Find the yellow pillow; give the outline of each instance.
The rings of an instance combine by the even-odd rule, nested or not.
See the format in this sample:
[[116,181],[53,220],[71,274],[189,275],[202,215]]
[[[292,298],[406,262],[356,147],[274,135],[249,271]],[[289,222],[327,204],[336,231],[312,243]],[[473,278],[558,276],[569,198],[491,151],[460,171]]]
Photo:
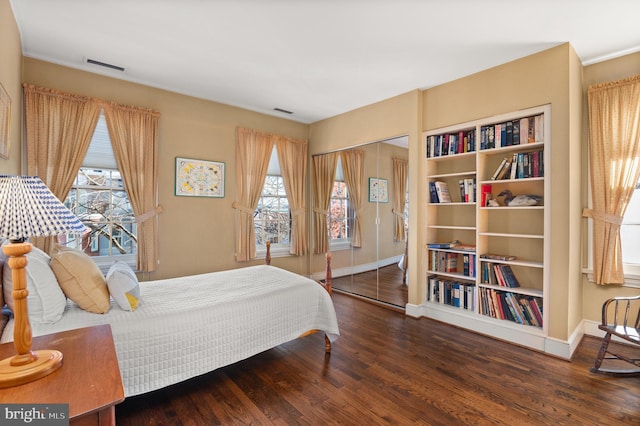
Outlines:
[[105,278],[99,268],[91,258],[86,253],[74,250],[64,250],[54,254],[51,258],[50,266],[53,271],[64,294],[81,308],[90,312],[97,313],[105,313],[109,311],[110,305],[110,297]]

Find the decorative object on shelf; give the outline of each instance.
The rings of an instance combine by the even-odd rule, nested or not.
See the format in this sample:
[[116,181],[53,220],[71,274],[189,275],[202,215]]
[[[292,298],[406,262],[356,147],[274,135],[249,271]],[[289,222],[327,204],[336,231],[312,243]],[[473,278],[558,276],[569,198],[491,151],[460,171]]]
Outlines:
[[369,178],[369,202],[376,203],[387,203],[389,194],[388,191],[388,183],[387,179],[373,178]]
[[32,332],[28,314],[27,299],[28,294],[26,269],[27,263],[26,254],[31,251],[32,245],[25,241],[30,237],[38,237],[55,236],[66,233],[75,234],[82,234],[89,231],[85,225],[68,210],[37,176],[18,176],[0,175],[0,238],[9,239],[11,243],[3,245],[2,250],[8,258],[7,262],[12,270],[14,309],[14,344],[17,355],[0,361],[0,388],[6,388],[30,382],[52,373],[62,365],[62,352],[44,349],[32,351]]
[[505,197],[504,200],[505,205],[512,207],[519,206],[531,206],[539,204],[543,198],[542,196],[527,194],[529,195],[520,195],[514,196],[510,190],[504,190],[498,194],[497,197]]
[[488,199],[487,202],[487,206],[490,207],[498,207],[500,206],[497,200],[493,199]]
[[176,157],[176,169],[175,196],[188,196],[211,197],[224,198],[225,194],[225,163]]
[[7,159],[9,159],[10,135],[11,109],[11,99],[1,83],[0,85],[0,157]]

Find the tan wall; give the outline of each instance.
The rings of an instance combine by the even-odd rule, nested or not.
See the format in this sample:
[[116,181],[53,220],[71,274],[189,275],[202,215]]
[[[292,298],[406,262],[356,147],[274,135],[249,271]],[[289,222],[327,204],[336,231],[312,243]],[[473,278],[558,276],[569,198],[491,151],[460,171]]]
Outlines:
[[[156,272],[148,274],[143,279],[155,279],[241,267],[249,264],[236,262],[234,256],[235,211],[232,207],[235,195],[235,130],[238,125],[281,134],[300,139],[307,139],[308,126],[295,122],[124,81],[84,72],[25,57],[23,75],[25,82],[126,104],[150,108],[160,113],[158,134],[159,154],[158,198],[165,211],[159,217],[159,243],[160,265]],[[226,179],[225,198],[176,197],[174,193],[175,161],[176,156],[226,162]],[[273,259],[273,264],[303,274],[308,273],[306,256],[298,257],[290,256]]]
[[[572,155],[579,156],[571,134],[570,75],[575,53],[568,43],[425,91],[423,98],[424,102],[423,119],[424,131],[548,103],[552,105],[552,128],[551,163],[545,170],[547,177],[552,179],[552,193],[546,196],[545,203],[550,203],[552,220],[551,227],[551,286],[548,306],[550,315],[550,336],[566,340],[568,333],[568,307],[580,301],[569,299],[569,289],[575,285],[569,281],[577,279],[577,274],[569,272],[569,266],[579,264],[579,236],[574,236],[570,233],[572,216],[579,208],[571,205],[577,201],[570,197],[572,186],[576,191],[579,186],[580,172],[571,169],[581,167],[570,160]],[[426,191],[422,191],[420,207],[426,202]],[[423,247],[426,242],[424,232],[419,246]],[[425,261],[424,256],[420,256],[420,263]]]
[[22,153],[21,142],[21,121],[22,99],[21,80],[22,58],[22,47],[19,33],[9,0],[0,0],[0,82],[12,100],[11,110],[10,131],[9,139],[10,143],[9,159],[0,158],[0,174],[20,174]]
[[[588,206],[588,154],[588,124],[586,92],[590,85],[618,80],[640,74],[640,52],[628,55],[584,67],[583,76],[583,94],[585,98],[583,112],[583,136],[582,140],[583,150],[582,160],[584,165],[582,193],[583,208]],[[601,318],[601,309],[603,301],[611,297],[636,295],[640,292],[638,288],[623,287],[616,285],[599,286],[589,281],[585,275],[582,280],[583,318],[587,320],[599,322]],[[582,226],[583,238],[583,264],[586,268],[588,264],[587,253],[587,221],[583,220]]]

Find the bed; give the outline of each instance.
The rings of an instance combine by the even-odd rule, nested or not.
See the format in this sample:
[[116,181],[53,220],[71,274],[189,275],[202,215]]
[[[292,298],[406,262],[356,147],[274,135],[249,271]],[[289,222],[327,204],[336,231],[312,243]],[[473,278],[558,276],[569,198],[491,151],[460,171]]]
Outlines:
[[[69,299],[65,300],[64,310],[60,318],[53,322],[32,321],[31,328],[34,336],[100,324],[110,324],[125,390],[126,397],[145,393],[177,383],[244,359],[289,341],[316,331],[325,332],[326,350],[330,351],[330,343],[338,337],[339,331],[334,307],[327,288],[309,278],[266,264],[224,271],[139,283],[139,304],[134,311],[122,310],[114,299],[110,299],[108,312],[101,314],[88,312]],[[0,342],[13,341],[13,319],[9,318],[3,331]],[[37,263],[30,258],[28,269]]]

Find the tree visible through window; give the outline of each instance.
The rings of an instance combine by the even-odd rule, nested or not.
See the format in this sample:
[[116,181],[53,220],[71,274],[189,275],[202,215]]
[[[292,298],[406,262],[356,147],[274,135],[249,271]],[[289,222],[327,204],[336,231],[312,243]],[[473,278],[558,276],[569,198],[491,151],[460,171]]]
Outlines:
[[329,237],[331,242],[338,242],[345,241],[351,238],[353,233],[353,228],[354,216],[349,201],[346,183],[342,181],[335,180],[330,203],[329,214],[327,219],[328,223]]
[[264,247],[267,241],[271,242],[272,247],[283,246],[290,246],[291,220],[290,211],[282,176],[274,175],[267,175],[261,196],[259,200],[257,208],[254,214],[254,225],[257,247]]
[[98,264],[104,268],[110,266],[115,257],[135,266],[135,255],[137,251],[137,225],[131,204],[125,190],[121,175],[117,168],[104,116],[101,114],[84,162],[64,203],[91,231],[81,236],[63,235],[59,237],[60,244],[83,251],[91,256],[95,256]]

